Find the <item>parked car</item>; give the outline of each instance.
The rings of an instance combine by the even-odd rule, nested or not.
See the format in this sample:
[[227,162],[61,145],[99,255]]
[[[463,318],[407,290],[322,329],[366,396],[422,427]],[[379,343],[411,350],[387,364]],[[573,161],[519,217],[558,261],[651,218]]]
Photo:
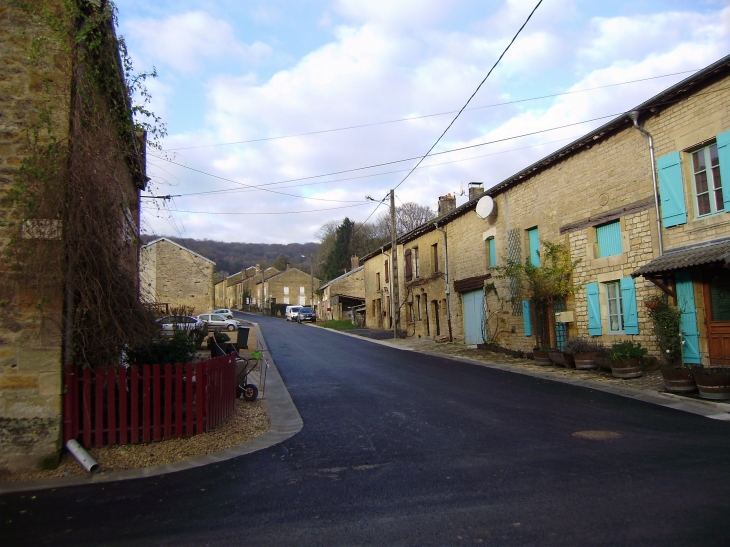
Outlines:
[[162,335],[171,337],[176,330],[184,331],[190,334],[202,337],[207,330],[206,324],[195,317],[178,315],[169,315],[156,320],[156,323],[160,326]]
[[316,322],[316,317],[315,313],[312,308],[306,307],[302,307],[299,311],[297,316],[297,320],[300,324],[304,322]]
[[213,313],[211,314],[202,314],[197,317],[197,319],[206,323],[210,329],[215,331],[222,330],[235,331],[238,327],[243,325],[238,320],[232,319],[227,319],[224,315]]
[[295,321],[297,320],[297,316],[302,306],[287,306],[285,314],[287,322],[288,321]]
[[234,315],[230,309],[217,309],[212,312],[214,314],[218,314],[222,315],[228,319],[234,319]]

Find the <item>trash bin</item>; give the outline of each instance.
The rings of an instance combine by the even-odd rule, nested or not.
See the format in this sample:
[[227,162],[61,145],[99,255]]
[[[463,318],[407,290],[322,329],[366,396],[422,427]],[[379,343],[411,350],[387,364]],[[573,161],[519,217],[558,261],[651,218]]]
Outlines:
[[237,340],[233,345],[238,349],[248,349],[248,340],[250,328],[246,327],[239,326],[237,329]]

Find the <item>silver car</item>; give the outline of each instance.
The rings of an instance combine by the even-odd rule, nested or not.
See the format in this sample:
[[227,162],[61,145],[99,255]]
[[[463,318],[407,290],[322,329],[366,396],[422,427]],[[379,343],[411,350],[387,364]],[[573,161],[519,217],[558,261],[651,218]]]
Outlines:
[[238,320],[232,319],[227,319],[224,315],[213,313],[211,314],[202,314],[197,317],[198,320],[207,324],[210,329],[215,330],[222,330],[235,331],[238,327],[243,325]]
[[228,319],[234,319],[233,312],[229,309],[217,309],[212,312],[214,314],[218,314],[222,315]]
[[204,323],[195,317],[178,315],[169,315],[156,320],[156,324],[160,325],[162,336],[172,336],[175,331],[183,331],[188,333],[191,335],[202,335],[205,331],[205,323]]

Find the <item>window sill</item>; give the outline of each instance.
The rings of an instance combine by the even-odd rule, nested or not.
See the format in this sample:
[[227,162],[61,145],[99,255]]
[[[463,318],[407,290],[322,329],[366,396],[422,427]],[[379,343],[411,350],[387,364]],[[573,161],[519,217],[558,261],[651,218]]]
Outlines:
[[627,254],[628,253],[624,252],[619,254],[600,258],[596,258],[589,260],[587,264],[588,268],[592,269],[596,269],[623,265],[627,263]]

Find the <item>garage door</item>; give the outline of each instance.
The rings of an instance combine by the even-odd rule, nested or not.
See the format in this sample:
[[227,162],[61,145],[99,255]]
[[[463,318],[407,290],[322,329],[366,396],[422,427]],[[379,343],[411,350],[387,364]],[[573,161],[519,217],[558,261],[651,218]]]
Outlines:
[[476,290],[462,293],[463,316],[464,322],[465,344],[479,344],[484,343],[482,330],[482,326],[484,319],[483,290]]

